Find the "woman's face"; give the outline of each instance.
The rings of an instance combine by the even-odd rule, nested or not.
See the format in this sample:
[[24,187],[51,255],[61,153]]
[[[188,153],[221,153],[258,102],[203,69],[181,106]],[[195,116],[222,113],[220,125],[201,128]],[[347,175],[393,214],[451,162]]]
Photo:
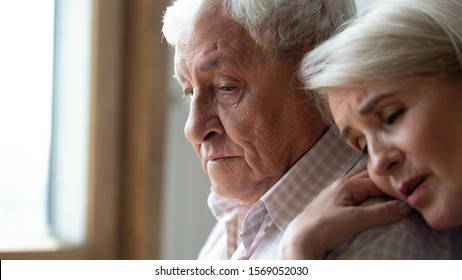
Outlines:
[[371,178],[377,186],[390,195],[406,201],[420,212],[431,226],[437,229],[442,229],[462,225],[462,82],[458,80],[427,78],[419,81],[385,86],[353,88],[336,88],[328,91],[328,100],[335,121],[348,144],[357,151],[362,151],[368,154],[368,170]]

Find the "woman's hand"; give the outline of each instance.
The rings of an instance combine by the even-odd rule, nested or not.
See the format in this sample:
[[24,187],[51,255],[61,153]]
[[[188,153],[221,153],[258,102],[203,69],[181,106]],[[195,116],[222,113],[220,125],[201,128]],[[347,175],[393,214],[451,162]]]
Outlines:
[[373,184],[366,170],[363,168],[339,179],[320,193],[318,197],[308,205],[306,209],[295,219],[290,223],[285,233],[279,249],[279,258],[286,259],[323,259],[327,253],[364,230],[371,227],[395,222],[405,217],[411,208],[404,202],[397,200],[386,200],[383,193]]

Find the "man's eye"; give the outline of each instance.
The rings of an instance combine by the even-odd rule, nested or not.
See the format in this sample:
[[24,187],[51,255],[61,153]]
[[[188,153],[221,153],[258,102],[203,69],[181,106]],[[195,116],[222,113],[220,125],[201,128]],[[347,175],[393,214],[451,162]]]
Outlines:
[[219,91],[226,92],[231,92],[235,90],[237,88],[234,86],[223,86],[219,88],[221,90]]
[[406,112],[406,109],[403,108],[396,111],[387,116],[385,121],[387,125],[391,125],[395,123],[398,119],[400,117]]

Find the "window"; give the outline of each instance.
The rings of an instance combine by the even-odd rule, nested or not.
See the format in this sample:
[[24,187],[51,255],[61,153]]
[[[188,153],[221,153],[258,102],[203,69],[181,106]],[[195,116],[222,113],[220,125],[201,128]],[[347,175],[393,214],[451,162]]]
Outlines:
[[[2,77],[0,84],[0,128],[2,132],[0,139],[0,225],[0,250],[18,248],[22,246],[34,246],[35,240],[39,239],[43,241],[49,232],[48,223],[48,182],[51,137],[53,70],[54,0],[39,1],[30,1],[31,9],[22,9],[23,2],[1,0],[0,5],[0,33],[2,37],[2,47],[0,53],[0,77]],[[16,16],[21,13],[21,17]]]
[[[33,242],[25,243],[25,239],[15,233],[14,241],[0,238],[5,246],[0,249],[0,259],[154,259],[160,257],[160,224],[163,158],[163,139],[165,122],[167,46],[161,43],[160,19],[169,0],[149,1],[102,0],[55,0],[51,6],[55,12],[50,11],[46,18],[55,31],[51,41],[33,31],[39,23],[27,13],[41,14],[46,1],[25,0],[21,1],[0,0],[0,13],[9,13],[8,20],[1,14],[2,26],[0,52],[4,52],[6,29],[17,38],[26,37],[31,38],[21,56],[13,59],[22,75],[18,83],[31,83],[31,78],[27,71],[32,60],[19,68],[19,58],[24,58],[27,52],[36,52],[42,42],[48,42],[49,56],[41,55],[49,64],[34,72],[52,73],[53,79],[43,78],[48,84],[48,96],[40,99],[48,105],[48,130],[32,125],[30,119],[39,120],[27,109],[28,127],[23,127],[17,119],[10,115],[2,118],[0,144],[3,153],[22,139],[12,137],[8,146],[4,141],[7,125],[12,129],[44,132],[46,145],[40,147],[45,163],[39,165],[47,171],[41,173],[43,184],[42,195],[33,195],[34,202],[40,200],[42,212],[33,211],[42,227],[34,226],[34,230],[41,230]],[[37,108],[39,103],[31,99],[21,99],[19,104],[6,106],[15,112],[26,106]],[[6,2],[21,2],[17,11],[6,11]],[[14,55],[12,51],[24,47],[17,41],[10,42],[9,57]],[[0,84],[5,85],[4,79],[14,70],[7,68],[1,72]],[[31,175],[22,163],[20,181]],[[18,22],[11,19],[20,19],[26,22],[27,30],[18,29]],[[29,144],[38,142],[38,136],[31,132],[33,139],[24,140]],[[10,94],[1,90],[1,99]],[[6,167],[2,165],[0,172],[2,178]],[[3,217],[12,217],[9,210]]]
[[85,241],[86,223],[86,215],[88,175],[88,153],[90,97],[91,43],[92,9],[90,0],[73,1],[69,0],[57,0],[56,4],[55,47],[53,111],[53,130],[49,178],[50,193],[49,200],[49,224],[52,235],[63,243],[73,245],[80,245]]
[[0,252],[55,250],[68,246],[80,246],[85,242],[86,232],[87,186],[90,92],[90,65],[92,5],[90,0],[80,1],[65,0],[21,1],[0,0],[0,33],[3,37],[0,55],[0,91],[1,95],[0,112],[0,126],[3,134],[0,140],[0,212]]

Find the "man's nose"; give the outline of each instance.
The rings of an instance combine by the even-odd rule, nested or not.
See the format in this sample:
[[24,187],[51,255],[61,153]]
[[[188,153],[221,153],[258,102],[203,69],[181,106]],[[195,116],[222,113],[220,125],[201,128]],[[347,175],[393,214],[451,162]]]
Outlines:
[[193,144],[200,144],[217,134],[223,133],[224,129],[220,120],[214,100],[208,96],[202,96],[197,92],[191,97],[190,110],[189,115],[185,125],[184,132],[187,139]]
[[390,175],[393,170],[397,168],[404,158],[404,154],[394,145],[390,143],[386,143],[385,141],[371,141],[371,143],[368,143],[368,157],[369,155],[368,164],[368,169],[374,173],[378,175]]

